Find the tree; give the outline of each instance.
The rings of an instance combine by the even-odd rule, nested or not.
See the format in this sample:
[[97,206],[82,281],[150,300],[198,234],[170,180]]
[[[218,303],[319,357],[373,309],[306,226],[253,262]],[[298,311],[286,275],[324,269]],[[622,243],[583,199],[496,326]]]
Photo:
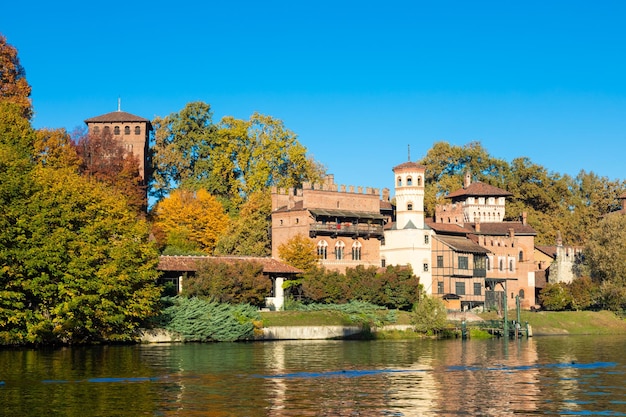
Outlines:
[[20,296],[14,299],[14,309],[28,313],[0,319],[0,338],[6,343],[80,343],[107,340],[130,340],[141,322],[155,313],[160,290],[155,285],[158,257],[154,246],[148,242],[148,227],[127,206],[124,198],[98,183],[90,182],[67,168],[57,169],[38,167],[32,171],[36,190],[23,205],[16,219],[16,245],[3,251],[4,256],[14,261],[6,267],[4,278]]
[[42,166],[56,168],[72,168],[78,170],[81,162],[69,134],[63,129],[41,129],[36,132],[36,139],[34,143],[34,151],[37,162]]
[[600,283],[607,282],[623,287],[626,286],[626,215],[618,214],[613,214],[603,218],[591,232],[586,246],[584,250],[585,262],[588,267],[593,280]]
[[561,311],[570,308],[572,301],[572,297],[566,284],[557,282],[558,283],[549,283],[540,291],[539,297],[541,304],[546,310],[555,311]]
[[[151,157],[153,173],[152,193],[160,200],[166,196],[173,190],[179,187],[190,189],[200,188],[202,181],[211,176],[213,170],[211,166],[213,151],[217,146],[216,128],[212,121],[212,112],[209,104],[201,102],[188,103],[179,113],[173,113],[168,116],[155,118],[152,122],[155,133],[155,140]],[[211,193],[218,191],[211,187],[206,187],[206,183],[204,188]],[[222,180],[227,181],[226,175]]]
[[77,154],[80,160],[79,169],[82,175],[108,184],[127,197],[128,203],[138,212],[144,212],[147,205],[145,185],[139,170],[139,162],[136,156],[131,153],[127,152],[122,142],[114,137],[109,131],[99,134],[76,131],[74,139]]
[[441,299],[422,294],[418,302],[415,304],[411,321],[416,331],[422,333],[431,333],[440,331],[444,329],[447,323],[447,313],[446,308]]
[[0,33],[0,101],[4,101],[13,103],[20,107],[20,115],[26,119],[30,119],[33,113],[31,99],[30,101],[31,88],[26,79],[24,68],[21,66],[17,51],[13,46],[7,43],[7,38]]
[[219,201],[205,190],[195,191],[181,189],[173,191],[171,195],[158,203],[154,209],[154,227],[161,230],[168,245],[175,246],[175,242],[181,240],[193,242],[197,248],[206,254],[212,254],[217,242],[228,226],[228,219]]
[[271,252],[271,242],[270,235],[271,225],[270,221],[271,211],[271,197],[268,191],[260,191],[252,194],[249,198],[241,207],[240,211],[231,222],[226,232],[222,235],[218,241],[215,252],[219,255],[262,256],[269,256]]
[[284,127],[280,120],[254,113],[248,121],[225,116],[218,125],[213,124],[211,107],[204,102],[188,103],[180,113],[174,113],[164,118],[156,118],[152,123],[155,128],[155,141],[152,158],[154,173],[153,193],[160,199],[176,188],[181,187],[188,189],[205,189],[219,200],[229,213],[236,213],[242,203],[255,193],[267,191],[271,186],[286,187],[298,186],[305,182],[318,180],[324,171],[322,167],[306,155],[306,148],[299,143],[295,134]]
[[314,243],[304,235],[298,234],[286,242],[280,245],[278,249],[279,257],[288,264],[304,271],[308,271],[314,269],[317,264],[317,260]]
[[376,304],[404,310],[410,310],[419,298],[420,290],[419,278],[414,275],[410,267],[390,265],[386,267],[385,271],[377,277],[381,282],[381,291],[378,298],[373,302]]
[[186,280],[184,295],[192,297],[207,297],[220,303],[240,304],[245,303],[260,307],[265,305],[265,298],[269,295],[271,288],[271,280],[263,274],[263,265],[257,262],[224,258],[218,259],[206,260],[201,262],[194,277],[190,277]]

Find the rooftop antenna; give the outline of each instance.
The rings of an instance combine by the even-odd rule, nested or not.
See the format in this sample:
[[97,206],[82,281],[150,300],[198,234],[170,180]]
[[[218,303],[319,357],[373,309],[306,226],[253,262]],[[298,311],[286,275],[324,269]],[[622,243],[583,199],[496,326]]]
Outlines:
[[118,106],[117,111],[120,112],[121,110],[121,99],[122,98],[118,97]]
[[409,163],[411,161],[410,152],[410,144],[408,144],[408,159]]

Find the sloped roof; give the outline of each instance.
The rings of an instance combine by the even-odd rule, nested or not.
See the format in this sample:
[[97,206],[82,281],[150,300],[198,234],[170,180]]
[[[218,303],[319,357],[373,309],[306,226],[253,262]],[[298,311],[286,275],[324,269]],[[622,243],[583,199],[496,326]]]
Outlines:
[[394,171],[398,170],[411,169],[425,170],[427,168],[423,165],[419,164],[415,162],[408,161],[408,162],[403,163],[394,167],[393,170]]
[[101,122],[143,122],[150,123],[150,120],[122,111],[115,111],[106,114],[90,118],[85,120],[84,123]]
[[556,257],[556,246],[554,245],[536,245],[535,248],[540,251],[546,255],[551,257],[554,258]]
[[480,223],[480,231],[476,232],[476,223],[465,223],[464,228],[470,233],[481,235],[508,235],[511,228],[516,235],[536,235],[537,233],[530,225],[519,222],[512,222],[508,221],[506,222]]
[[204,256],[160,256],[157,269],[161,271],[170,271],[191,272],[196,271],[202,262],[207,261],[212,261],[230,263],[237,261],[247,261],[260,263],[263,267],[263,273],[278,273],[293,274],[302,273],[303,271],[277,260],[273,258],[265,257],[239,256],[224,256],[220,257]]
[[352,210],[324,209],[317,208],[308,210],[315,216],[337,217],[342,218],[351,218],[374,219],[382,219],[386,218],[386,217],[377,212],[351,211]]
[[436,239],[448,246],[457,252],[477,254],[487,254],[491,251],[464,237],[460,236],[446,236],[436,235],[435,238]]
[[447,195],[446,198],[469,197],[496,197],[509,196],[514,195],[507,191],[491,185],[485,183],[479,182],[473,182],[467,188],[462,188]]
[[530,225],[519,222],[504,222],[480,223],[480,231],[476,232],[476,223],[467,223],[463,224],[455,223],[437,223],[430,219],[425,223],[437,233],[448,234],[465,235],[469,233],[480,235],[492,235],[496,236],[503,235],[508,235],[511,228],[516,235],[536,235],[537,233]]

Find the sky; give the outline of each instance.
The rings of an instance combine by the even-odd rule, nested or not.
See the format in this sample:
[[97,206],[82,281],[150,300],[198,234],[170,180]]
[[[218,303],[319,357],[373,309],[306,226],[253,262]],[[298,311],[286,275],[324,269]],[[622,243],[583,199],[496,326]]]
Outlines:
[[149,119],[180,111],[188,102],[201,101],[211,104],[216,123],[225,115],[247,120],[254,111],[282,120],[315,159],[325,165],[337,184],[393,189],[393,167],[410,159],[417,162],[435,143],[443,141],[460,146],[479,141],[490,155],[508,162],[522,156],[554,173],[576,176],[582,169],[613,181],[626,178],[623,149],[626,131],[626,1],[530,1],[340,1],[188,1],[136,0],[99,2],[38,0],[26,3],[7,2],[0,13],[0,31],[17,50],[32,90],[35,127],[74,129],[83,126],[85,119],[117,110],[119,98],[122,110]]

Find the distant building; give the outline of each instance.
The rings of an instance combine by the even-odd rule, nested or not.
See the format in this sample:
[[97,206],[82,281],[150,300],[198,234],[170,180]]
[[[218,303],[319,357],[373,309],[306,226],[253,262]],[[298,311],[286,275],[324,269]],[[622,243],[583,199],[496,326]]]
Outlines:
[[126,112],[120,111],[119,106],[117,111],[94,117],[85,120],[89,133],[97,135],[102,134],[110,134],[121,141],[128,153],[132,154],[138,159],[139,165],[139,172],[144,181],[148,178],[147,165],[146,167],[148,153],[149,141],[149,135],[152,128],[151,124],[149,120]]
[[508,307],[514,306],[515,298],[519,296],[522,307],[527,309],[535,305],[535,279],[534,242],[536,231],[526,223],[526,215],[519,221],[504,221],[506,197],[512,195],[508,192],[493,186],[479,182],[472,183],[470,174],[466,173],[463,188],[449,194],[450,203],[436,207],[434,220],[427,223],[435,233],[432,255],[433,259],[432,279],[435,294],[443,298],[455,295],[460,297],[462,310],[481,306],[486,309],[495,308],[502,309],[506,296]]

